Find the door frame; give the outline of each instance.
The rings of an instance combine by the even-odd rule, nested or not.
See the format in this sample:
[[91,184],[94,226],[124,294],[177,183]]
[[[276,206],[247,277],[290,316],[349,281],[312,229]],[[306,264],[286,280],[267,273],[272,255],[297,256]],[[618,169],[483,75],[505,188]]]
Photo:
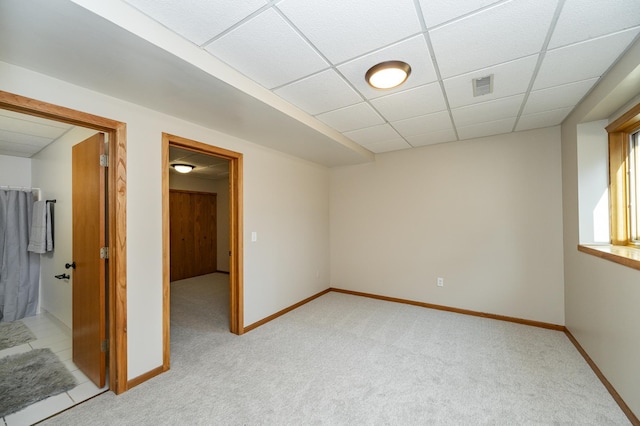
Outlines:
[[162,139],[162,212],[163,263],[163,371],[170,369],[170,256],[169,195],[169,147],[171,146],[207,155],[223,158],[229,160],[229,188],[230,253],[230,332],[239,335],[244,334],[243,293],[243,205],[242,201],[243,165],[243,154],[163,132]]
[[126,292],[127,288],[126,271],[126,123],[121,122],[7,92],[0,90],[0,108],[105,132],[109,137],[108,150],[107,197],[108,212],[107,223],[107,235],[109,243],[109,252],[107,288],[108,298],[107,310],[109,329],[109,388],[118,395],[128,389],[127,374],[127,307]]

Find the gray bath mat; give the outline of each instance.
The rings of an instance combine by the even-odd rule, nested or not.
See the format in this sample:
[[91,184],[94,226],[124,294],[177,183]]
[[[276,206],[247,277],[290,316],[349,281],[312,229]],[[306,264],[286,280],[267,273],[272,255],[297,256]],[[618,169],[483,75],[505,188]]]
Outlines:
[[35,337],[28,327],[21,322],[8,322],[0,323],[0,350],[27,343],[35,339]]
[[0,417],[16,412],[29,405],[36,402],[72,389],[76,384],[75,379],[58,358],[49,348],[32,350],[24,353],[6,356],[0,359]]

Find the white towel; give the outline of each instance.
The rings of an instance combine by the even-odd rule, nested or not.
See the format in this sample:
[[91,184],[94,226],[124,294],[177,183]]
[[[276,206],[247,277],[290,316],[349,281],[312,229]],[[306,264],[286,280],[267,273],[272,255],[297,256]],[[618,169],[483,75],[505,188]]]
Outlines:
[[54,246],[53,239],[52,214],[51,216],[51,203],[46,201],[45,215],[46,213],[46,251],[48,252],[52,251]]
[[46,238],[47,232],[46,226],[47,222],[46,215],[46,201],[35,201],[33,207],[33,213],[29,244],[27,250],[36,253],[46,253]]

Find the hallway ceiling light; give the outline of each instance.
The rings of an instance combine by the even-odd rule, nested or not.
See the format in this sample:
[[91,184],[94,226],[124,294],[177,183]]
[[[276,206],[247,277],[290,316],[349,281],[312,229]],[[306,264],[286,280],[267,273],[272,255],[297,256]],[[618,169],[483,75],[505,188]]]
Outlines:
[[188,173],[192,171],[195,167],[196,166],[185,164],[173,164],[171,165],[177,172],[182,173]]
[[373,66],[366,72],[365,79],[369,85],[376,89],[389,89],[394,88],[404,83],[411,73],[411,67],[407,63],[400,61],[386,61]]

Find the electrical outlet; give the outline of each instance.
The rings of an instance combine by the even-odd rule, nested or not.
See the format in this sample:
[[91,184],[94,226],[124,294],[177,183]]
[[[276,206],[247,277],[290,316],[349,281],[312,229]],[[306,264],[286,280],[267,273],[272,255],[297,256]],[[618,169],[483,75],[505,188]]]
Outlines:
[[443,287],[444,285],[444,278],[440,277],[438,277],[437,280],[437,286],[439,287]]

